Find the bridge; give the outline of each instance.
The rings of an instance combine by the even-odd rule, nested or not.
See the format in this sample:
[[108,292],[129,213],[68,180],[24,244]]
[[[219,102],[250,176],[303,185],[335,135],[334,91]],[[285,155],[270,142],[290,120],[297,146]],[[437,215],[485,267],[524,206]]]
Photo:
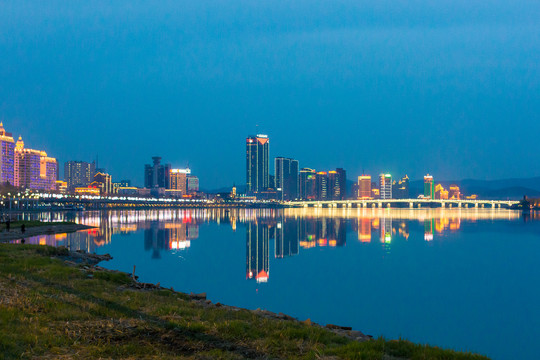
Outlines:
[[338,200],[316,201],[295,201],[283,202],[283,205],[290,207],[316,207],[333,208],[337,207],[346,208],[437,208],[435,207],[449,208],[510,208],[514,205],[518,205],[520,201],[506,200],[462,200],[412,199],[372,199],[370,200]]

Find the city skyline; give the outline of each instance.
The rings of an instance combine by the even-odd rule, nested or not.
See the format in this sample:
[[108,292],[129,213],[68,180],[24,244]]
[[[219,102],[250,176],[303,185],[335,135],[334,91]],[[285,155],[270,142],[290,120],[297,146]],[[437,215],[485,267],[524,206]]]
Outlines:
[[[344,0],[338,6],[327,2],[314,4],[301,1],[291,4],[230,1],[226,4],[163,2],[158,5],[115,3],[89,6],[76,2],[57,6],[20,2],[16,5],[5,2],[0,5],[0,51],[7,56],[0,58],[0,117],[10,129],[24,129],[24,141],[53,155],[62,163],[69,160],[91,161],[99,155],[101,166],[114,173],[116,178],[129,178],[141,185],[140,163],[157,154],[178,167],[188,162],[199,173],[204,190],[244,183],[243,146],[240,139],[251,133],[266,133],[272,136],[272,156],[292,156],[302,164],[318,169],[344,168],[351,174],[372,173],[408,174],[411,179],[420,179],[427,173],[446,180],[540,176],[534,165],[540,158],[521,137],[540,131],[540,47],[538,18],[540,3],[531,1],[491,4],[443,1],[439,7],[425,1],[403,4],[375,4]],[[404,16],[390,18],[385,7],[398,7]],[[128,34],[116,31],[122,28],[134,29]],[[192,20],[206,18],[204,26]]]

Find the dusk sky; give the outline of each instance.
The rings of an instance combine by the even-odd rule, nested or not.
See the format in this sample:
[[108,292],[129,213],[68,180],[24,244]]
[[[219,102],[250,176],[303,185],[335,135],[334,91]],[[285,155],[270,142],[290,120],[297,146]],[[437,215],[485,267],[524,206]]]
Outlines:
[[373,175],[383,172],[418,179],[428,172],[438,180],[506,178],[540,176],[540,153],[535,145],[540,132],[540,1],[413,1],[361,1],[357,0],[307,1],[252,0],[128,1],[0,1],[0,119],[14,136],[22,135],[27,147],[43,149],[63,163],[68,160],[98,160],[116,180],[128,178],[142,186],[144,164],[157,154],[177,168],[189,164],[204,190],[245,183],[245,137],[260,132],[270,136],[270,156],[296,157],[302,166],[323,170],[344,167],[352,180],[364,170]]

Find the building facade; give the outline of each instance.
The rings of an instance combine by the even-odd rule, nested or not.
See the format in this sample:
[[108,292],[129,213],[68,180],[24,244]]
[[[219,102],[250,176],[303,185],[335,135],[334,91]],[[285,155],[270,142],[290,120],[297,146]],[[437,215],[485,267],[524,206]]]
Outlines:
[[327,200],[328,198],[328,173],[323,171],[319,172],[317,172],[316,177],[316,199],[319,200]]
[[152,157],[153,164],[146,164],[144,172],[144,187],[149,189],[158,188],[170,189],[170,177],[171,165],[167,164],[161,165],[161,157],[157,157]]
[[191,171],[188,167],[184,169],[170,169],[170,188],[168,189],[174,190],[181,191],[183,196],[188,193],[187,188],[188,190],[188,177],[191,173]]
[[427,198],[431,199],[435,199],[435,192],[434,181],[433,176],[432,176],[428,174],[424,177],[424,197]]
[[21,187],[28,189],[41,190],[56,191],[56,185],[58,169],[58,165],[56,159],[49,157],[46,152],[42,151],[25,148],[23,140],[20,136],[15,148],[14,167],[14,186]]
[[67,183],[69,191],[77,187],[87,187],[91,183],[96,172],[96,167],[95,162],[90,163],[83,161],[67,161],[64,166],[64,179]]
[[250,136],[246,138],[246,192],[250,195],[265,191],[269,188],[270,175],[269,172],[269,139],[267,135],[257,135],[255,136]]
[[299,165],[298,160],[288,158],[278,157],[275,160],[275,188],[278,193],[279,200],[294,200],[298,198],[298,194],[299,174],[298,176]]
[[316,172],[314,169],[306,168],[301,168],[299,176],[299,198],[303,200],[312,200],[316,199]]
[[380,174],[379,177],[379,198],[382,199],[392,199],[392,178],[390,174]]
[[14,185],[15,183],[14,173],[15,167],[15,144],[14,139],[11,133],[6,132],[2,122],[0,122],[0,184],[9,184]]
[[392,192],[393,198],[398,199],[409,199],[410,196],[409,191],[409,179],[407,175],[406,175],[398,181],[396,182],[394,179]]
[[358,199],[370,199],[372,196],[372,190],[371,192],[372,187],[371,176],[369,175],[362,175],[358,177]]

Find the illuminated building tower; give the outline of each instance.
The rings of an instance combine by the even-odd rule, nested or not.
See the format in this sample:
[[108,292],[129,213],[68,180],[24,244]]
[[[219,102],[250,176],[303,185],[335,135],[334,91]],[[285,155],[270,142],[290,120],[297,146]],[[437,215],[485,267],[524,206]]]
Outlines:
[[96,170],[95,162],[90,163],[82,161],[69,161],[65,163],[64,170],[64,180],[67,182],[69,190],[73,190],[76,187],[87,187],[93,180]]
[[338,174],[339,178],[340,198],[341,200],[345,200],[347,197],[347,180],[346,173],[345,169],[341,168],[337,168],[336,171]]
[[449,186],[449,198],[455,200],[453,199],[457,200],[461,199],[460,187],[454,184]]
[[299,181],[299,198],[303,200],[311,200],[315,199],[316,195],[316,171],[312,169],[308,168],[303,168],[300,170]]
[[145,178],[144,186],[149,189],[156,188],[161,188],[170,189],[170,177],[171,165],[169,164],[161,165],[161,157],[152,157],[153,164],[146,164],[145,169],[144,180]]
[[371,189],[372,189],[371,176],[369,175],[362,175],[358,177],[358,199],[368,199],[372,198],[372,194]]
[[433,199],[436,197],[434,196],[435,190],[434,185],[433,176],[432,176],[428,174],[424,177],[424,197],[426,198]]
[[191,175],[191,170],[188,168],[184,169],[170,169],[170,189],[175,190],[181,191],[183,195],[187,194],[188,179],[188,175]]
[[246,190],[248,194],[255,194],[267,190],[269,187],[269,139],[267,135],[258,135],[254,136],[249,136],[246,140]]
[[316,199],[319,200],[327,200],[328,198],[328,176],[327,172],[317,172],[316,177]]
[[279,195],[280,193],[279,199],[284,200],[293,200],[298,198],[298,171],[299,165],[298,161],[293,159],[280,157],[275,157],[275,187]]
[[196,176],[192,175],[188,175],[187,178],[187,191],[189,194],[196,193],[199,191],[199,178]]
[[379,177],[379,193],[380,199],[392,199],[392,178],[390,174],[380,174]]
[[394,179],[392,193],[394,199],[408,199],[409,197],[409,179],[407,175],[406,175],[397,182]]
[[437,184],[435,187],[435,199],[438,199],[447,200],[449,196],[449,192],[445,189],[444,188],[441,184]]
[[94,176],[94,181],[88,186],[97,188],[100,190],[100,194],[104,195],[105,194],[112,194],[113,192],[112,179],[111,175],[103,172],[97,172]]
[[42,151],[24,148],[24,143],[20,136],[15,148],[14,165],[14,183],[19,187],[38,190],[56,190],[56,186],[58,167],[56,159],[47,156],[47,153]]
[[12,134],[5,131],[4,127],[2,122],[0,122],[0,184],[4,184],[8,183],[13,185],[15,182],[14,172],[15,170],[15,143]]
[[346,173],[344,169],[339,168],[334,171],[328,171],[328,198],[334,200],[344,200],[346,196]]
[[269,226],[252,222],[249,222],[247,226],[246,235],[246,279],[254,279],[258,282],[267,282],[269,277]]

